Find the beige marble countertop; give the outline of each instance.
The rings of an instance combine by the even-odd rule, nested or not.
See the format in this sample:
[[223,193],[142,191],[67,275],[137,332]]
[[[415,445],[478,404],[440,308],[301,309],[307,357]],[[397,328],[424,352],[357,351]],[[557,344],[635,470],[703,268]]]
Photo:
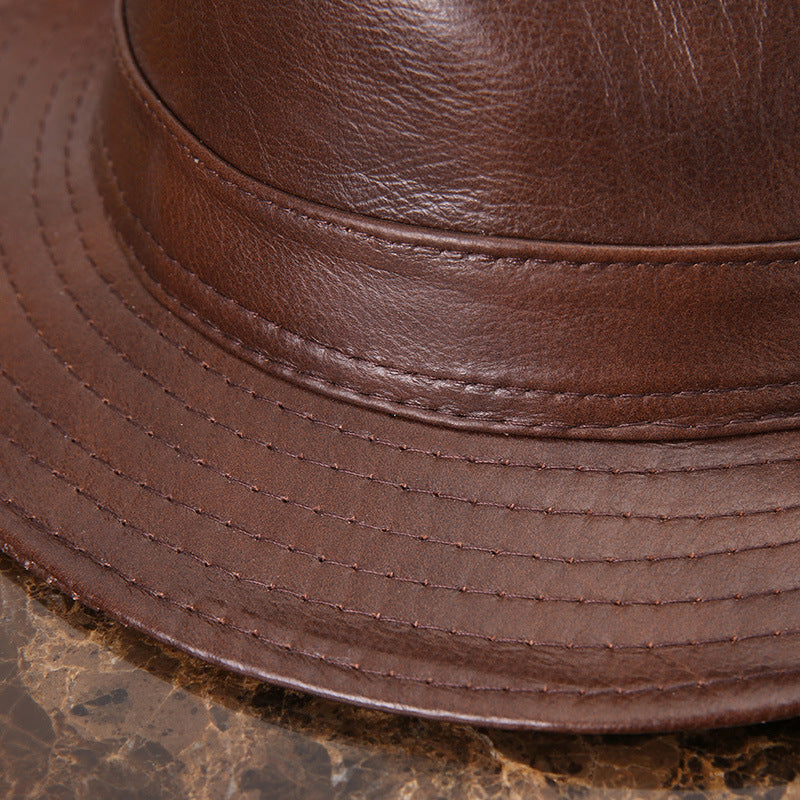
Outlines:
[[315,800],[319,798],[588,798],[800,798],[800,719],[736,729],[655,736],[576,736],[498,731],[422,721],[351,707],[271,687],[209,666],[125,628],[67,598],[0,555],[0,798],[103,799],[235,798],[239,800]]

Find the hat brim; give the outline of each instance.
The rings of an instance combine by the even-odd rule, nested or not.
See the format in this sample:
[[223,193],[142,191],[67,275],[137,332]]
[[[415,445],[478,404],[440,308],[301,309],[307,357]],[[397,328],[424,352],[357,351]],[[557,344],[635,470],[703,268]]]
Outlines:
[[84,2],[77,11],[53,2],[5,4],[0,14],[7,37],[0,51],[0,455],[0,542],[2,549],[91,606],[201,658],[277,684],[386,710],[488,725],[580,731],[643,731],[742,723],[790,715],[800,709],[800,432],[690,442],[600,442],[505,436],[444,429],[335,401],[279,380],[231,354],[175,317],[147,292],[106,218],[91,168],[92,121],[111,38],[108,3]]

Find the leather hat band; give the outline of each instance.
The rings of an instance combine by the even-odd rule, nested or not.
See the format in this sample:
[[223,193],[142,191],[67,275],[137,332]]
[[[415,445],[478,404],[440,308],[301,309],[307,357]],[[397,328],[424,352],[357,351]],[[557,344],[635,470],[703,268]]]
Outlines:
[[95,138],[95,163],[107,208],[148,288],[179,315],[233,351],[276,374],[320,392],[394,413],[456,427],[512,433],[597,438],[660,439],[723,435],[796,426],[800,420],[800,246],[796,243],[675,247],[649,247],[566,244],[441,231],[380,220],[312,203],[249,178],[203,146],[158,98],[139,69],[119,18],[116,61],[106,83]]

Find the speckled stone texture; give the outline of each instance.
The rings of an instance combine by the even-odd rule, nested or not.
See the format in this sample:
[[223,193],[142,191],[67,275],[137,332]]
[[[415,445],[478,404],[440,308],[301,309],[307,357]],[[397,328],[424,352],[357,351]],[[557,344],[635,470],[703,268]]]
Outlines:
[[0,556],[0,798],[116,800],[186,798],[233,798],[244,800],[343,798],[675,798],[800,798],[800,720],[730,730],[663,736],[573,736],[496,731],[428,722],[359,709],[281,690],[213,668],[107,620],[42,583],[5,558]]

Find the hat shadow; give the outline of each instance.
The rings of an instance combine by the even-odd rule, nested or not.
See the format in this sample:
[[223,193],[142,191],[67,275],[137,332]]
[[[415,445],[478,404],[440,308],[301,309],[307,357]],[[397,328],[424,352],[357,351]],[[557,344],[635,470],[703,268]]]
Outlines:
[[136,796],[179,797],[203,790],[212,796],[223,779],[247,798],[316,797],[617,797],[646,794],[650,797],[781,797],[795,777],[800,758],[800,719],[729,729],[656,735],[575,735],[495,730],[423,720],[359,708],[271,686],[212,666],[116,623],[51,588],[4,556],[0,556],[0,733],[0,756],[8,780],[40,789],[48,797],[67,797],[76,775],[91,788],[91,797],[117,797],[120,785],[138,787]]

